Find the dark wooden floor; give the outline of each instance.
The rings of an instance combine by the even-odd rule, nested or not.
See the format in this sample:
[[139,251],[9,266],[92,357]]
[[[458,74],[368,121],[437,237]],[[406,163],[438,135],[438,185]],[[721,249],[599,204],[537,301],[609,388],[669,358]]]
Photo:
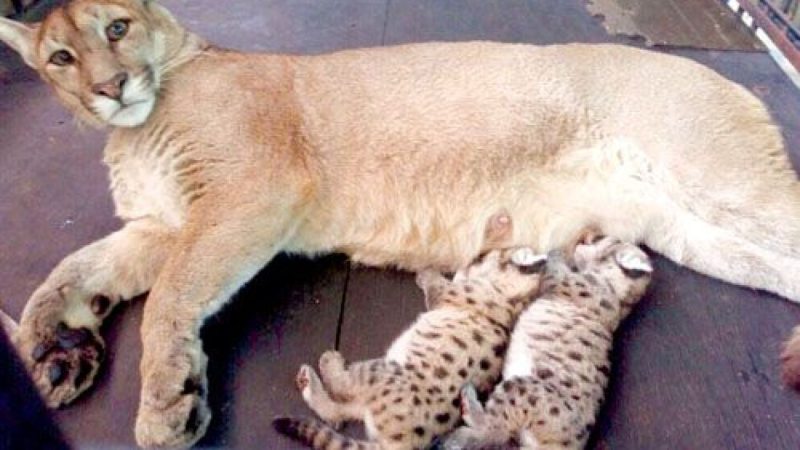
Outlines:
[[740,21],[731,20],[731,13],[722,1],[696,0],[664,0],[655,2],[646,0],[586,0],[589,10],[601,20],[605,29],[612,33],[640,38],[650,44],[710,49],[751,51],[763,48],[759,41],[754,39],[745,25]]
[[[732,286],[698,275],[657,257],[656,276],[651,291],[620,332],[609,399],[592,446],[619,449],[800,449],[800,395],[784,389],[778,381],[777,356],[782,339],[800,319],[800,307],[769,295]],[[203,447],[289,449],[298,446],[274,434],[269,424],[275,414],[308,414],[291,382],[299,364],[314,361],[323,350],[337,346],[350,359],[376,357],[424,306],[409,274],[353,267],[342,257],[333,256],[312,261],[282,257],[268,266],[222,313],[210,320],[204,331],[210,362],[211,401],[215,416]],[[76,128],[68,114],[57,106],[48,89],[4,49],[0,53],[0,279],[2,307],[17,318],[29,294],[63,256],[116,228],[101,160],[102,134]],[[243,49],[313,53],[345,48],[416,41],[486,39],[543,44],[570,42],[623,42],[624,38],[612,37],[587,13],[581,0],[240,0],[225,3],[211,0],[163,0],[185,24],[219,44]],[[80,448],[131,447],[139,383],[138,362],[142,349],[137,335],[144,301],[139,299],[120,309],[105,328],[109,346],[108,364],[90,394],[52,416],[69,442]],[[796,168],[800,163],[800,94],[764,53],[661,49],[696,59],[746,86],[766,101],[783,128]],[[0,382],[19,371],[0,370]],[[24,383],[13,390],[19,398],[28,390]],[[5,405],[0,397],[0,421]]]

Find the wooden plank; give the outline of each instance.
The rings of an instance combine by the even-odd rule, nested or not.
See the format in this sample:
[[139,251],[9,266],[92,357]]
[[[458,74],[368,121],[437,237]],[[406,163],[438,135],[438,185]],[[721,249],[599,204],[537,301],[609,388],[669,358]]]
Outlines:
[[424,297],[421,290],[417,288],[412,274],[404,272],[366,268],[353,268],[347,286],[338,348],[346,359],[352,361],[376,358],[384,355],[392,341],[402,333],[416,318],[420,312],[424,311]]
[[524,42],[544,44],[575,42],[603,42],[612,40],[597,22],[588,15],[580,0],[539,1],[533,0],[404,0],[391,2],[388,11],[385,44],[426,41],[491,40],[513,42]]
[[263,51],[316,53],[346,48],[373,46],[380,45],[380,37],[383,31],[387,0],[358,0],[336,1],[300,0],[245,0],[225,3],[223,8],[219,2],[208,0],[164,0],[163,4],[171,10],[185,26],[217,44],[247,51]]
[[119,227],[119,221],[113,217],[113,208],[108,190],[107,172],[100,160],[103,137],[101,133],[76,128],[72,117],[56,101],[50,89],[41,82],[22,80],[0,89],[0,121],[3,125],[0,143],[0,233],[4,238],[0,242],[0,285],[4,286],[0,306],[17,319],[28,297],[63,257],[86,244],[105,235]]
[[649,293],[618,334],[611,385],[608,397],[595,438],[595,445],[618,449],[663,449],[686,448],[735,449],[796,449],[800,441],[800,403],[796,394],[786,391],[780,383],[777,359],[781,341],[800,319],[800,312],[795,306],[766,294],[732,286],[688,271],[657,257],[655,277]]
[[649,45],[727,50],[740,50],[747,51],[764,50],[762,46],[732,12],[719,1],[709,0],[669,0],[658,2],[643,0],[588,0],[587,7],[591,13],[600,18],[609,33],[640,37]]

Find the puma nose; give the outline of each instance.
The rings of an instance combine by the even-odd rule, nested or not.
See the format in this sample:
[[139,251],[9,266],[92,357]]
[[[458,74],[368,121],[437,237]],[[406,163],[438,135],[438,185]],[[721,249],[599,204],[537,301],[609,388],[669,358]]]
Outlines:
[[104,82],[94,84],[92,87],[92,92],[97,95],[101,95],[116,100],[121,100],[123,87],[128,79],[128,75],[124,72],[116,75],[110,79]]

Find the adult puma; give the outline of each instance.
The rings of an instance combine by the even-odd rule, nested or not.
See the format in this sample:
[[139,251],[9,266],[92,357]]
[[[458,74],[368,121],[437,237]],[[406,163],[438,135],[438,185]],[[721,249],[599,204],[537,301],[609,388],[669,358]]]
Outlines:
[[[201,323],[279,251],[315,254],[341,250],[362,263],[410,268],[461,266],[479,252],[486,218],[505,207],[517,224],[511,244],[533,245],[539,252],[560,246],[591,223],[624,240],[641,242],[672,259],[705,274],[800,301],[800,186],[783,150],[782,138],[762,104],[744,89],[690,60],[612,45],[531,46],[488,43],[423,44],[310,56],[246,54],[214,48],[184,29],[154,0],[76,0],[55,10],[39,25],[0,20],[0,39],[10,45],[50,84],[63,103],[85,122],[112,129],[105,152],[117,213],[126,223],[122,229],[68,256],[31,296],[14,339],[39,388],[51,405],[67,404],[90,385],[104,350],[98,327],[116,303],[149,290],[143,326],[142,395],[136,430],[138,443],[148,447],[187,447],[203,434],[211,416],[204,397],[206,360],[198,334]],[[800,332],[795,332],[784,353],[784,374],[787,382],[800,386]]]

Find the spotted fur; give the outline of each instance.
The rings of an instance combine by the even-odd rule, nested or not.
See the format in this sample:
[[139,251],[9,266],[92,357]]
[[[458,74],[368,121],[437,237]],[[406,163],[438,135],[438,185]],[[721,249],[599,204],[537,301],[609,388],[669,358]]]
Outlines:
[[521,316],[513,332],[503,372],[504,381],[495,388],[484,409],[478,401],[473,389],[468,386],[462,391],[462,414],[466,425],[454,432],[445,445],[447,449],[497,448],[503,444],[526,449],[580,449],[584,447],[591,432],[610,374],[609,354],[615,329],[645,292],[652,268],[646,254],[635,246],[615,239],[599,237],[577,245],[569,261],[561,255],[549,257],[540,295]]
[[[327,424],[304,419],[277,418],[275,425],[278,430],[295,437],[317,449],[333,450],[347,448],[376,449],[401,449],[426,448],[435,437],[451,430],[459,418],[460,388],[468,382],[487,392],[499,378],[512,327],[519,314],[536,294],[545,258],[534,254],[530,247],[490,251],[448,280],[438,273],[422,272],[416,280],[425,293],[429,311],[425,313],[393,343],[384,358],[346,365],[339,352],[330,351],[322,355],[319,364],[322,380],[310,366],[302,366],[296,381],[306,402]],[[365,423],[369,442],[360,442],[337,433],[332,426],[346,420],[359,420]]]

